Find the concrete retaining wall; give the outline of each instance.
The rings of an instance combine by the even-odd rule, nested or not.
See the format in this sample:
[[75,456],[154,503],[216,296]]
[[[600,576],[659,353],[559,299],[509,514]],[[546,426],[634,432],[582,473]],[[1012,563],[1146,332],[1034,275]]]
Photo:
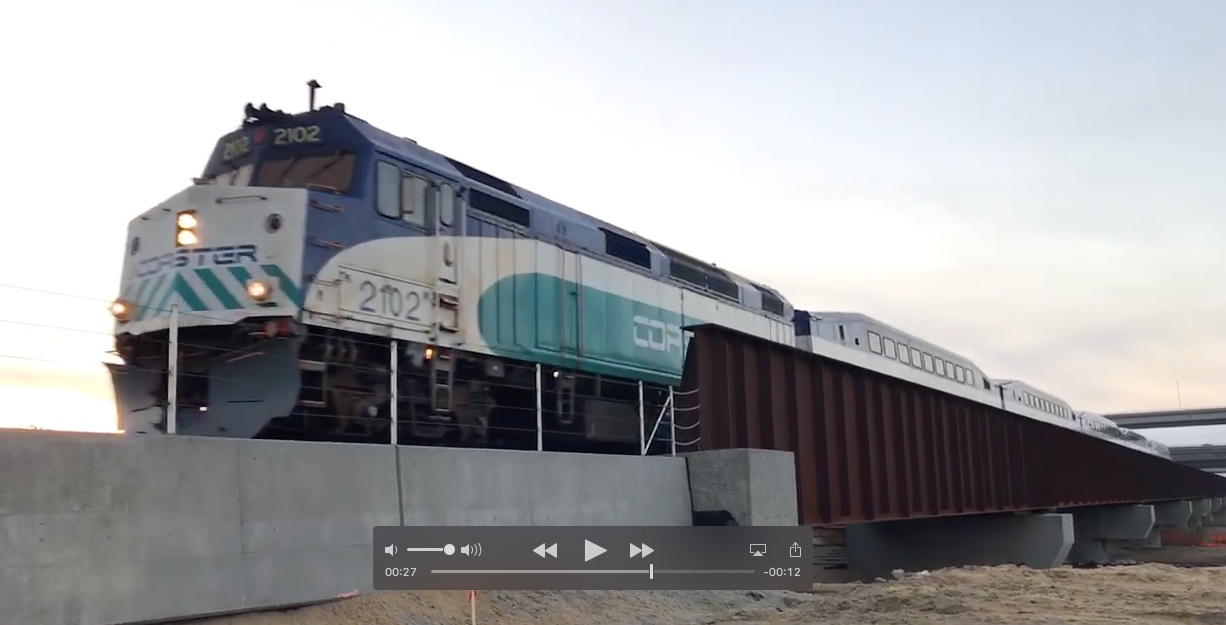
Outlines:
[[0,622],[27,625],[109,625],[310,602],[371,588],[371,529],[379,524],[439,525],[690,525],[691,505],[684,459],[401,447],[399,493],[395,452],[388,446],[13,431],[0,433]]

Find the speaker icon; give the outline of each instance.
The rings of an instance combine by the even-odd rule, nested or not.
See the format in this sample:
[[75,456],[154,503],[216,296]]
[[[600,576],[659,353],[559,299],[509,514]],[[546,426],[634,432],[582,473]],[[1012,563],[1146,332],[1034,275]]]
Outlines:
[[474,543],[472,544],[468,544],[461,546],[460,551],[463,555],[476,557],[481,555],[482,549],[480,543]]
[[385,547],[384,552],[388,555],[395,555],[395,554],[397,550],[395,546],[396,545],[388,545],[390,546]]

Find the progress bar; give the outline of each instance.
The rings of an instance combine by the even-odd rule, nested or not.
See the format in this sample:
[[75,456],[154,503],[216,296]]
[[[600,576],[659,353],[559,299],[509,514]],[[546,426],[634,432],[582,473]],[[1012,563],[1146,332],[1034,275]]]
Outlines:
[[653,573],[664,574],[755,574],[756,570],[655,570],[651,569],[629,570],[535,570],[469,570],[431,570],[430,572],[436,574],[649,574]]
[[646,574],[653,580],[656,573],[665,574],[755,574],[756,570],[675,570],[669,569],[656,571],[652,563],[648,569],[632,569],[628,570],[618,569],[595,570],[569,569],[565,570],[559,569],[552,570],[524,569],[513,570],[503,569],[494,569],[476,570],[470,569],[430,570],[435,574],[641,574]]

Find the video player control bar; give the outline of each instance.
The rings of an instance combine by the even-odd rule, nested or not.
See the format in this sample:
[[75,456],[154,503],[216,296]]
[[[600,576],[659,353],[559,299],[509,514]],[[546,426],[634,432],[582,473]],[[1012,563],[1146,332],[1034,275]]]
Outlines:
[[555,589],[559,590],[710,589],[809,589],[813,581],[812,532],[808,527],[570,527],[387,527],[374,528],[374,585],[375,589],[504,590]]

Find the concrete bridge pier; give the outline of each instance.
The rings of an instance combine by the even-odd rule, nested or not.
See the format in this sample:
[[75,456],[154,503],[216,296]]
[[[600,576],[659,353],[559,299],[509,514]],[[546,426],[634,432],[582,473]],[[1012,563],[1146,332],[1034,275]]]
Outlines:
[[1063,564],[1074,542],[1073,515],[1065,513],[1018,514],[997,514],[851,524],[846,527],[845,536],[848,567],[854,577],[862,579],[889,578],[892,570],[918,571],[953,566],[1019,564],[1038,569],[1051,568]]
[[1214,499],[1208,498],[1190,501],[1193,508],[1192,517],[1188,527],[1195,528],[1203,527],[1210,518],[1213,513],[1214,503]]
[[1105,564],[1110,562],[1122,543],[1148,540],[1155,525],[1156,517],[1155,506],[1146,504],[1090,508],[1073,511],[1076,540],[1069,552],[1067,562],[1071,564]]
[[1162,546],[1161,530],[1185,530],[1189,528],[1193,512],[1193,507],[1191,501],[1174,501],[1153,504],[1155,520],[1154,525],[1146,539],[1138,542],[1135,546],[1146,548],[1157,548]]

